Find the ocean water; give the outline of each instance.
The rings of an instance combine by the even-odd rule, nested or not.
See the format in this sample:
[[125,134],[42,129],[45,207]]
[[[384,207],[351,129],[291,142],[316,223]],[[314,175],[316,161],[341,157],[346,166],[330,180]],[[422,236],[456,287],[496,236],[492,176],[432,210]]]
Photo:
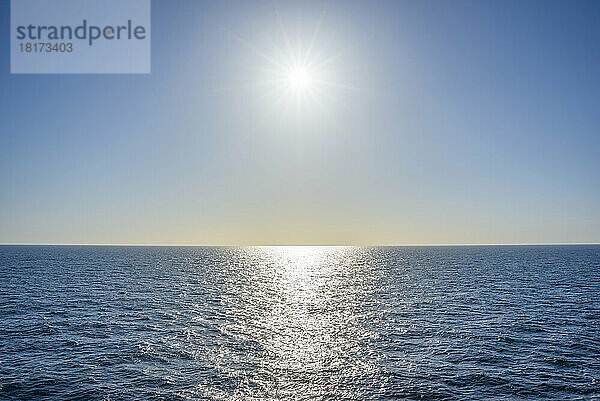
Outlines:
[[306,247],[242,248],[184,247],[0,246],[0,399],[13,400],[261,400],[318,399],[531,400],[600,400],[600,246],[406,247]]

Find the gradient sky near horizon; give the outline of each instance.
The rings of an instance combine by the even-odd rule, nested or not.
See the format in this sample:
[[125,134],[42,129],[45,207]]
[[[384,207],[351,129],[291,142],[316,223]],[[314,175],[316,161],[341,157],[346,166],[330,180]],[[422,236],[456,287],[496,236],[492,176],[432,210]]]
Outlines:
[[[0,1],[0,210],[0,243],[219,244],[431,244],[600,242],[600,2],[594,1],[327,1],[152,1],[152,73],[148,75],[11,75],[9,53],[9,0]],[[322,65],[322,83],[313,84],[314,95],[283,96],[280,85],[268,84],[268,75],[291,54],[307,55],[309,51],[313,62]]]

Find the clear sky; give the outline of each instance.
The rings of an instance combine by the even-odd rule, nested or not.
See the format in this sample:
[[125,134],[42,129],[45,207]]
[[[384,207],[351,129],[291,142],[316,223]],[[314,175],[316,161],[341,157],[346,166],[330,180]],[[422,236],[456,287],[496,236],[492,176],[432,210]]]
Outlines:
[[600,242],[600,1],[314,1],[152,1],[152,73],[148,75],[11,75],[9,53],[9,1],[1,0],[0,13],[0,243],[255,244],[412,244]]

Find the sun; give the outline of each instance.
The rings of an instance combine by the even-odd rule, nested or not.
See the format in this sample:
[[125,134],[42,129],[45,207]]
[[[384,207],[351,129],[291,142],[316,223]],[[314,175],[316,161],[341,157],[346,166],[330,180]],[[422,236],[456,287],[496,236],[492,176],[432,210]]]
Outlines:
[[287,73],[287,83],[290,89],[296,92],[301,92],[306,90],[311,86],[312,77],[310,73],[306,68],[300,67],[294,67],[289,69]]
[[358,92],[357,88],[347,82],[348,74],[344,72],[345,59],[356,43],[342,43],[332,42],[333,35],[324,25],[325,5],[321,9],[320,14],[312,14],[313,19],[306,19],[302,27],[291,31],[285,28],[291,24],[285,24],[275,4],[275,20],[273,25],[263,30],[257,30],[256,38],[258,42],[254,43],[228,29],[230,36],[245,47],[248,53],[243,53],[252,59],[244,59],[244,64],[240,63],[240,74],[250,71],[252,78],[239,88],[247,91],[257,98],[262,118],[266,119],[278,115],[295,118],[300,116],[313,118],[314,122],[322,120],[337,127],[336,109],[343,106],[337,100],[348,95],[341,92]]

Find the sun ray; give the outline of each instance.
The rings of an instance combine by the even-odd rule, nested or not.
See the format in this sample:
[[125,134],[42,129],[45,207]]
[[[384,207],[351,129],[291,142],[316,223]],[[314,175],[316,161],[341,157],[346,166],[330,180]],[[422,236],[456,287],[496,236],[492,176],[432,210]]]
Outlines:
[[365,39],[362,39],[352,45],[340,50],[336,53],[321,61],[315,65],[308,65],[313,69],[317,70],[324,66],[325,66],[340,58],[351,50],[361,46],[364,43]]
[[285,68],[285,66],[267,54],[251,44],[232,31],[224,27],[220,27],[234,39],[249,49],[255,52],[268,61],[281,68]]
[[289,40],[289,38],[283,24],[281,16],[277,7],[277,5],[275,5],[275,10],[278,22],[286,44],[289,54],[288,54],[291,59],[292,64],[295,65],[297,64],[296,56],[295,55]]
[[311,90],[310,93],[312,102],[313,101],[318,106],[321,111],[328,119],[330,123],[334,126],[337,131],[341,131],[341,127],[340,126],[337,122],[335,118],[327,108],[320,100],[318,96]]
[[304,64],[308,64],[309,61],[312,54],[313,47],[318,35],[321,28],[321,25],[325,15],[325,2],[323,2],[323,3],[320,16],[318,21],[313,32],[312,36],[306,51],[306,57],[303,61]]
[[265,87],[275,85],[281,85],[288,81],[285,75],[281,74],[279,77],[250,82],[239,85],[227,87],[223,87],[217,88],[212,91],[217,93],[224,92],[237,91],[247,89],[259,87]]
[[322,85],[335,88],[353,91],[357,91],[361,90],[359,88],[331,81],[318,79],[314,79],[313,82]]

